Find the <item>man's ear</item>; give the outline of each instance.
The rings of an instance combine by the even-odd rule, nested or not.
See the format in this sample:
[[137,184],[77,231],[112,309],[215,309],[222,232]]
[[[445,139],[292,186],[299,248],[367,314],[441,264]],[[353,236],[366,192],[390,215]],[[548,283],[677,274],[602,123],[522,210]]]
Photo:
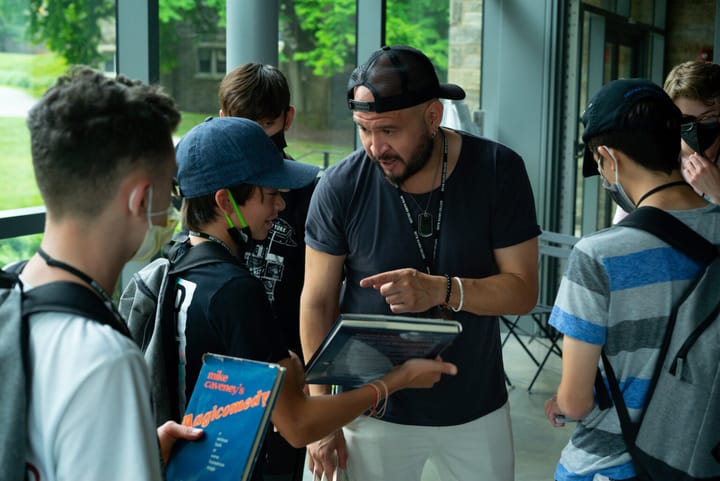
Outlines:
[[285,117],[285,121],[284,130],[287,131],[291,126],[295,116],[295,108],[291,105],[288,109],[288,110]]
[[444,108],[442,103],[437,99],[435,99],[430,102],[426,111],[426,118],[431,132],[436,132],[439,127],[442,120],[443,112]]
[[218,114],[220,118],[221,117],[225,117],[225,115],[222,109],[220,109]]
[[140,215],[144,216],[147,210],[149,191],[151,184],[148,180],[134,182],[133,185],[128,186],[129,193],[128,200],[128,210],[134,215]]

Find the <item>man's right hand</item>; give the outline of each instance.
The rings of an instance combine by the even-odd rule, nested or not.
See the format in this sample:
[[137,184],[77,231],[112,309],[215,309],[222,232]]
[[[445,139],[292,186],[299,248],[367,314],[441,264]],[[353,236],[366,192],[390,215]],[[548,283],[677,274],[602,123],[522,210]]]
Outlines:
[[347,458],[348,456],[346,442],[342,430],[339,430],[334,433],[316,442],[307,445],[308,467],[313,474],[313,481],[317,480],[321,481],[324,473],[327,480],[332,480],[336,469],[346,469]]

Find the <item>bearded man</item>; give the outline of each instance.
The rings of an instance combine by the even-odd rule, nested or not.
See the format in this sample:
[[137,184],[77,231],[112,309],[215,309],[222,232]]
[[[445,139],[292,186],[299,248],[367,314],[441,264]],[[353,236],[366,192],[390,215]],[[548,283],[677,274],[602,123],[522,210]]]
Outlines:
[[[458,365],[458,376],[443,379],[428,391],[410,390],[390,396],[383,419],[361,416],[334,435],[308,447],[308,469],[331,478],[337,466],[353,480],[384,479],[418,481],[427,460],[432,460],[442,480],[511,480],[514,476],[513,444],[497,314],[527,314],[537,301],[537,237],[540,233],[530,184],[522,158],[504,145],[440,126],[444,107],[439,98],[459,100],[465,97],[462,87],[440,83],[431,61],[421,52],[405,45],[381,48],[353,72],[348,85],[348,101],[363,147],[326,171],[312,197],[306,228],[306,271],[301,303],[301,337],[305,358],[309,360],[340,312],[390,314],[451,318],[463,323],[463,332],[442,357]],[[310,386],[312,393],[327,392],[327,386]]]

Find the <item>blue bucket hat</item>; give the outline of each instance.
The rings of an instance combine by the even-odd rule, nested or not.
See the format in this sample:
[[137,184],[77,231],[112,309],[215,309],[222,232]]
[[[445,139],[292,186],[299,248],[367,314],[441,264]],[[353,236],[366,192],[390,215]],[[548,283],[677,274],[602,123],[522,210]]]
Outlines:
[[194,198],[212,194],[218,190],[242,184],[285,189],[294,189],[304,187],[314,180],[319,171],[318,167],[291,160],[285,160],[273,142],[259,125],[248,119],[233,117],[221,117],[207,119],[193,128],[181,139],[176,148],[177,178],[181,196],[185,198]]

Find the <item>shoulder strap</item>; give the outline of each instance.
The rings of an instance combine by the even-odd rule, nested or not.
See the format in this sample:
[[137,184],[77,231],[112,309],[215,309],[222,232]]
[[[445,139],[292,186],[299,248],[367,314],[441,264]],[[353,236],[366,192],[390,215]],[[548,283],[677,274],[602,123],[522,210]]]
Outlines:
[[117,318],[114,313],[110,311],[102,300],[87,288],[79,284],[66,281],[59,281],[42,285],[29,290],[24,293],[23,304],[23,316],[41,312],[60,312],[80,315],[96,321],[102,324],[108,325],[129,338],[131,336],[126,325]]
[[668,212],[651,206],[646,206],[635,210],[622,220],[619,225],[641,229],[654,235],[694,260],[706,265],[719,255],[717,247],[684,223]]
[[233,256],[223,247],[214,242],[204,242],[192,247],[186,244],[186,247],[175,251],[170,259],[171,267],[169,274],[175,274],[203,265],[222,262],[237,263],[240,261],[234,256]]
[[[639,423],[633,423],[630,418],[629,413],[612,366],[603,348],[601,352],[602,361],[605,371],[609,389],[614,403],[620,424],[622,436],[629,454],[634,461],[636,457],[636,451],[635,442],[637,438]],[[638,469],[637,463],[633,463],[636,469]]]

